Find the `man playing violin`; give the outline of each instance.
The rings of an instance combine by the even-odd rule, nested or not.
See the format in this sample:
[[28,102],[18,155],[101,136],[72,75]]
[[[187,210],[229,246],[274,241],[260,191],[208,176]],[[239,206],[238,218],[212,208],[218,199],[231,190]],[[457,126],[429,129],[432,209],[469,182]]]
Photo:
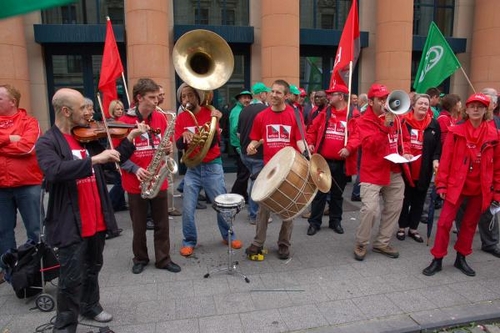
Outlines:
[[146,124],[138,124],[138,128],[131,131],[116,149],[105,149],[97,140],[85,143],[78,142],[72,134],[74,127],[86,125],[89,111],[85,106],[84,97],[76,90],[64,88],[57,91],[53,97],[52,102],[56,118],[54,126],[45,133],[37,142],[35,148],[39,165],[45,177],[50,198],[45,223],[48,244],[58,248],[58,258],[61,266],[57,294],[57,315],[53,332],[76,332],[79,315],[101,322],[112,321],[112,315],[104,311],[99,301],[99,273],[103,264],[103,251],[105,242],[106,226],[110,221],[116,222],[107,189],[103,168],[104,163],[125,161],[135,149],[132,143],[134,138],[147,130]]
[[[132,272],[140,275],[149,261],[146,236],[148,209],[151,203],[151,216],[154,222],[154,232],[155,266],[159,269],[165,269],[174,273],[180,272],[181,268],[171,260],[170,253],[169,225],[167,192],[168,184],[167,178],[161,185],[157,196],[151,199],[145,199],[141,197],[141,182],[149,180],[153,175],[147,170],[161,142],[168,125],[165,115],[157,110],[159,87],[156,82],[148,78],[142,78],[137,81],[133,88],[133,98],[135,107],[128,110],[119,120],[132,125],[137,122],[144,122],[154,130],[159,129],[161,133],[154,133],[150,131],[134,139],[133,143],[136,150],[129,160],[122,164],[122,176],[123,188],[128,194],[129,208],[133,230],[133,255],[134,253]],[[165,150],[166,156],[173,149],[170,141]]]

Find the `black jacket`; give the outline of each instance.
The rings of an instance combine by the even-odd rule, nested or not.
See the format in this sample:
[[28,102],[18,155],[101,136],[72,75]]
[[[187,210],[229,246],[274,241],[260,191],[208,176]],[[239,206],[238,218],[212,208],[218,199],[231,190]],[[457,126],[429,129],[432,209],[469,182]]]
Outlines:
[[[102,152],[105,148],[96,141],[84,144],[85,148],[89,151],[90,156],[84,159],[74,159],[70,148],[64,136],[57,127],[53,125],[37,142],[35,146],[38,163],[44,175],[49,197],[47,213],[45,220],[47,242],[53,247],[65,247],[82,241],[81,230],[81,219],[78,202],[78,197],[76,180],[92,176],[92,168],[91,157]],[[101,200],[103,214],[106,225],[116,224],[114,213],[107,189],[104,173],[103,165],[97,163],[94,167],[97,185]],[[115,149],[121,153],[121,163],[131,156],[135,149],[134,145],[127,140],[122,140],[121,144]]]
[[[432,179],[433,171],[433,160],[439,160],[441,155],[441,132],[439,124],[435,119],[432,119],[430,123],[424,131],[423,138],[423,147],[421,159],[422,159],[420,173],[419,178],[416,185],[419,189],[423,190],[427,189]],[[406,125],[411,133],[411,127],[407,122]]]

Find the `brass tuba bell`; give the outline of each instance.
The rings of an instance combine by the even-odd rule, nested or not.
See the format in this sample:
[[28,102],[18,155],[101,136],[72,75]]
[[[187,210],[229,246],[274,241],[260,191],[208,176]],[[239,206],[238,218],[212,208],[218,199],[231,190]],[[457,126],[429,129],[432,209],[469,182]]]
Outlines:
[[[232,74],[234,67],[234,57],[230,48],[226,41],[219,35],[211,31],[200,29],[190,31],[182,35],[177,41],[173,49],[172,58],[175,70],[178,75],[185,83],[194,88],[205,91],[205,96],[209,95],[209,92],[222,86],[228,81]],[[181,161],[188,167],[194,167],[201,163],[210,148],[217,129],[217,117],[212,117],[211,121],[202,126],[198,126],[198,130],[188,148],[184,153]],[[205,103],[208,108],[213,109],[213,106],[207,104],[211,102],[206,99],[200,103]],[[195,118],[191,111],[186,108],[183,108],[188,112]]]

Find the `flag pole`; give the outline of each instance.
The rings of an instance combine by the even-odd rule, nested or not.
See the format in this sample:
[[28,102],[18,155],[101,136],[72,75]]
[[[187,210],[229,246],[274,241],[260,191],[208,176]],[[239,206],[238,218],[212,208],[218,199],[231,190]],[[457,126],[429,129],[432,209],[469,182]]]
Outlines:
[[344,146],[347,146],[348,136],[348,127],[347,125],[349,120],[350,108],[351,87],[352,85],[352,73],[353,63],[352,59],[349,63],[349,68],[348,87],[348,96],[347,105],[346,120],[345,131],[344,142]]
[[122,79],[123,81],[124,89],[126,94],[128,105],[129,108],[130,106],[130,98],[127,85],[124,74],[124,72],[121,72]]
[[468,82],[474,93],[476,93],[476,91],[471,82],[469,78],[464,70],[462,66],[460,68],[462,71],[465,77]]

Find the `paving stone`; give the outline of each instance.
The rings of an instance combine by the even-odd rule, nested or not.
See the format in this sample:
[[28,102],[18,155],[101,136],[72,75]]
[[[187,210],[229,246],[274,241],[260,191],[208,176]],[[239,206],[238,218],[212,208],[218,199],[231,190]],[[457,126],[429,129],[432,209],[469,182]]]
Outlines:
[[[121,237],[107,241],[104,256],[104,265],[99,279],[101,290],[101,305],[115,316],[109,327],[118,333],[163,333],[238,332],[253,333],[306,331],[310,333],[384,333],[431,331],[460,322],[466,324],[500,317],[500,272],[497,258],[479,250],[479,234],[475,234],[473,254],[467,259],[477,272],[477,277],[469,278],[453,267],[455,234],[451,236],[448,255],[444,260],[442,272],[431,277],[424,276],[421,272],[432,260],[428,247],[410,240],[402,242],[392,241],[400,252],[400,259],[394,260],[369,252],[364,262],[354,260],[352,252],[359,219],[359,202],[349,206],[345,203],[343,225],[346,234],[338,235],[326,227],[313,237],[306,236],[308,221],[299,217],[295,220],[292,241],[292,261],[280,261],[276,255],[276,242],[281,223],[278,217],[269,225],[266,246],[270,251],[263,262],[247,260],[243,250],[255,237],[255,227],[246,222],[246,212],[240,212],[235,219],[235,230],[245,247],[234,252],[233,259],[239,262],[238,268],[249,277],[251,283],[246,283],[241,277],[224,272],[214,273],[207,279],[202,278],[210,269],[227,265],[227,248],[221,244],[221,237],[216,224],[216,212],[210,208],[195,213],[199,237],[199,245],[191,258],[183,258],[179,253],[183,236],[181,218],[170,220],[171,258],[183,268],[181,273],[175,274],[154,268],[153,232],[147,234],[151,261],[142,274],[132,274],[132,230],[128,211],[116,214],[118,225],[124,229]],[[0,284],[0,333],[18,333],[33,332],[35,328],[49,322],[56,312],[44,313],[34,308],[34,300],[17,299],[9,283]],[[24,225],[19,218],[16,237],[21,243],[25,237]],[[235,174],[226,174],[226,187],[234,182]],[[80,324],[77,333],[87,333],[90,329]],[[56,287],[48,284],[46,290],[56,296]],[[345,193],[348,203],[352,184],[348,183]],[[176,207],[182,211],[182,199],[176,198]],[[426,226],[421,224],[419,231],[424,235]],[[85,319],[83,323],[96,324]]]

